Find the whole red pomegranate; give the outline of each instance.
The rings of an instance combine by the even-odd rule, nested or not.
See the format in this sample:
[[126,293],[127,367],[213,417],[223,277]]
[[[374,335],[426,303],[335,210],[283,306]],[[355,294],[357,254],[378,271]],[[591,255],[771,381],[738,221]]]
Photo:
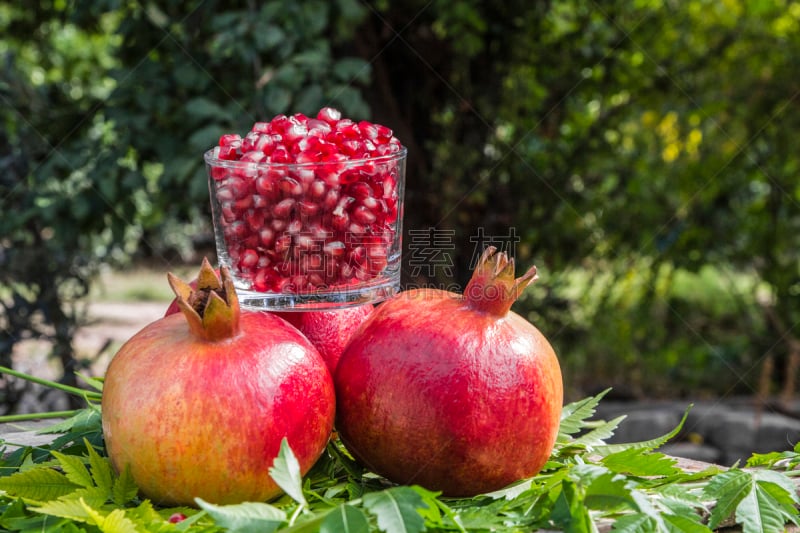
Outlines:
[[337,396],[337,429],[344,444],[361,463],[396,483],[418,484],[449,496],[466,497],[495,490],[515,481],[535,475],[547,461],[556,439],[563,400],[562,378],[558,360],[549,342],[534,326],[509,309],[523,289],[536,278],[535,266],[515,281],[513,261],[490,246],[483,255],[463,295],[434,289],[420,289],[403,292],[379,306],[349,343],[340,360],[335,377]]
[[282,492],[268,473],[285,437],[305,474],[324,450],[332,429],[335,401],[332,378],[319,353],[299,331],[274,314],[241,311],[228,271],[223,268],[221,282],[205,260],[195,290],[170,274],[182,313],[170,315],[149,324],[125,343],[108,366],[102,400],[102,423],[108,454],[117,472],[128,468],[144,496],[164,505],[194,505],[196,496],[217,504],[268,500]]
[[[364,304],[355,307],[325,311],[276,312],[275,314],[284,319],[300,330],[318,351],[326,363],[330,371],[334,372],[345,346],[354,332],[366,319],[373,310],[372,304]],[[180,312],[177,298],[170,303],[165,313],[165,317]],[[197,279],[188,283],[192,287],[196,287]]]

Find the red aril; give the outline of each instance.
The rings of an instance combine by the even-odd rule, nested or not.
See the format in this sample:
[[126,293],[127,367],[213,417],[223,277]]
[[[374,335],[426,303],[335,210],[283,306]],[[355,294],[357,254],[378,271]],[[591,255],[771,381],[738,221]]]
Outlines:
[[[224,134],[207,159],[210,168],[212,201],[215,213],[215,224],[222,237],[218,242],[220,257],[231,257],[230,268],[239,290],[308,292],[333,289],[376,279],[389,264],[382,258],[399,256],[399,221],[395,208],[401,200],[401,180],[405,151],[388,127],[364,121],[356,122],[342,117],[340,112],[332,108],[322,108],[316,117],[278,115],[268,122],[256,122],[243,138],[237,134]],[[361,263],[342,266],[339,261],[325,264],[321,272],[294,272],[276,277],[253,261],[251,255],[302,264],[305,254],[318,253],[331,243],[345,243],[344,261],[364,240],[376,237],[386,251],[377,262],[367,265]],[[309,236],[314,242],[310,247],[307,243]]]
[[483,255],[463,295],[434,289],[420,289],[403,292],[379,306],[350,340],[334,373],[337,396],[336,428],[345,446],[363,465],[399,484],[418,484],[449,496],[469,497],[501,488],[515,481],[535,475],[545,465],[555,443],[563,399],[562,379],[558,360],[549,342],[534,326],[509,309],[523,289],[535,279],[535,267],[515,281],[513,261],[490,247]]
[[102,416],[103,432],[109,457],[118,473],[128,469],[143,496],[165,505],[195,505],[195,497],[219,504],[269,500],[281,492],[268,473],[285,437],[298,460],[302,474],[308,471],[324,450],[332,429],[335,399],[331,375],[319,353],[299,331],[275,314],[241,311],[228,269],[221,269],[221,282],[206,260],[198,278],[196,290],[170,275],[180,311],[149,324],[124,344],[109,365],[104,383]]

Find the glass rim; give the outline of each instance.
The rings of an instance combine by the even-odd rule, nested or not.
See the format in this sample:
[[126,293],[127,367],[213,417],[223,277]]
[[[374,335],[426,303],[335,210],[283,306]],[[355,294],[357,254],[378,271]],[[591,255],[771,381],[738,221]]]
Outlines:
[[240,168],[244,167],[249,169],[258,168],[278,168],[293,169],[314,168],[322,166],[335,165],[356,166],[370,162],[377,163],[385,163],[405,159],[409,150],[404,146],[400,145],[400,150],[386,155],[355,159],[349,159],[341,161],[325,161],[301,163],[254,162],[250,161],[230,160],[220,159],[214,156],[214,152],[217,147],[212,148],[206,151],[203,156],[205,163],[213,167],[232,168]]

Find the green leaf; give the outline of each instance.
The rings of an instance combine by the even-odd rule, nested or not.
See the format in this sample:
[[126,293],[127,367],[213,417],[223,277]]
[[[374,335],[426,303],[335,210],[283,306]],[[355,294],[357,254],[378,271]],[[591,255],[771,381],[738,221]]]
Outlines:
[[647,450],[638,448],[630,448],[606,456],[601,459],[601,463],[613,471],[619,473],[624,473],[636,476],[667,476],[676,474],[681,471],[675,467],[676,459],[671,458],[661,453],[649,453]]
[[38,434],[58,434],[67,433],[73,431],[86,431],[95,429],[99,430],[101,426],[101,415],[99,410],[94,407],[88,407],[79,411],[74,415],[67,419],[37,431]]
[[585,422],[595,414],[596,409],[601,399],[612,389],[608,388],[595,396],[586,398],[566,405],[562,408],[558,437],[559,442],[567,440],[569,436],[576,434],[586,427]]
[[663,519],[665,527],[669,533],[712,533],[712,530],[703,524],[699,522],[700,518],[697,514],[695,519],[694,519],[686,515],[664,514]]
[[269,470],[269,475],[284,492],[300,505],[307,507],[307,502],[303,493],[302,482],[302,475],[299,463],[296,457],[288,444],[288,440],[284,437],[281,442],[280,451]]
[[265,503],[249,502],[233,505],[215,505],[196,497],[196,503],[210,515],[220,527],[226,528],[232,533],[270,533],[276,530],[286,522],[286,515],[284,511]]
[[89,463],[91,470],[91,475],[95,485],[107,495],[111,495],[114,483],[114,478],[111,466],[108,459],[100,456],[95,450],[88,440],[84,438],[84,443],[87,449],[89,457]]
[[370,513],[376,516],[379,528],[386,533],[413,533],[424,531],[425,527],[424,520],[417,510],[419,508],[427,507],[421,496],[410,487],[403,486],[392,488],[377,492],[368,493],[363,496],[364,505]]
[[628,449],[632,449],[653,450],[659,447],[673,438],[680,432],[684,425],[692,406],[693,405],[689,405],[686,410],[679,424],[670,432],[662,436],[649,440],[632,443],[604,445],[594,447],[593,451],[601,455],[605,455],[614,453]]
[[612,436],[619,425],[626,417],[626,415],[622,415],[618,417],[602,424],[583,435],[575,439],[571,444],[583,445],[594,449],[605,444],[605,440]]
[[65,518],[81,522],[89,522],[90,516],[86,509],[100,507],[105,503],[106,499],[105,495],[100,493],[97,488],[83,488],[66,495],[31,508],[31,511],[42,514]]
[[102,524],[98,524],[98,525],[103,533],[139,533],[139,532],[136,526],[126,515],[124,509],[116,509],[103,518]]
[[583,494],[576,483],[570,480],[564,480],[561,486],[561,490],[556,500],[551,513],[551,518],[555,525],[560,528],[566,533],[586,533],[596,531],[596,527],[593,522],[589,514],[589,509],[584,503]]
[[744,496],[736,507],[735,516],[736,522],[741,525],[744,533],[772,533],[785,529],[785,520],[780,504],[773,499],[758,483],[751,483],[751,488]]
[[4,478],[0,478],[0,489],[11,495],[37,501],[49,501],[72,492],[80,487],[72,482],[64,475],[49,467],[39,467],[23,472],[19,472]]
[[739,504],[752,489],[752,475],[741,470],[733,469],[714,476],[704,490],[704,494],[716,502],[709,520],[710,529],[716,529],[720,523],[733,514]]
[[51,454],[58,460],[59,464],[67,478],[73,483],[82,487],[93,487],[94,483],[91,475],[85,465],[82,458],[72,455],[68,455],[55,451],[51,451]]
[[114,481],[112,489],[112,498],[115,504],[121,506],[133,499],[138,495],[138,488],[133,479],[130,469],[130,465],[126,465],[126,467]]
[[326,516],[320,527],[320,533],[369,533],[370,529],[369,524],[366,514],[360,509],[352,505],[344,503],[338,506]]
[[605,511],[611,511],[626,507],[633,509],[639,508],[633,499],[631,490],[628,486],[627,480],[622,476],[609,472],[594,479],[586,488],[584,495],[584,504],[590,509]]
[[658,530],[657,524],[653,518],[643,513],[636,513],[634,514],[624,515],[618,518],[614,523],[611,531],[621,533],[652,533]]

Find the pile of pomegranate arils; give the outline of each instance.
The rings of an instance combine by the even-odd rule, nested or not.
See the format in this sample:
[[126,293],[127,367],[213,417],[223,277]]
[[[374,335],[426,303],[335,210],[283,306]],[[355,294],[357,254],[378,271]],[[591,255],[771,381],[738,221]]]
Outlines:
[[257,122],[243,139],[239,134],[224,134],[213,151],[209,165],[220,213],[216,220],[223,232],[231,270],[239,286],[260,292],[301,293],[351,285],[375,279],[385,269],[397,229],[399,204],[398,174],[404,149],[388,127],[364,121],[356,122],[342,117],[338,110],[326,106],[313,119],[301,114],[277,116],[268,122]]

